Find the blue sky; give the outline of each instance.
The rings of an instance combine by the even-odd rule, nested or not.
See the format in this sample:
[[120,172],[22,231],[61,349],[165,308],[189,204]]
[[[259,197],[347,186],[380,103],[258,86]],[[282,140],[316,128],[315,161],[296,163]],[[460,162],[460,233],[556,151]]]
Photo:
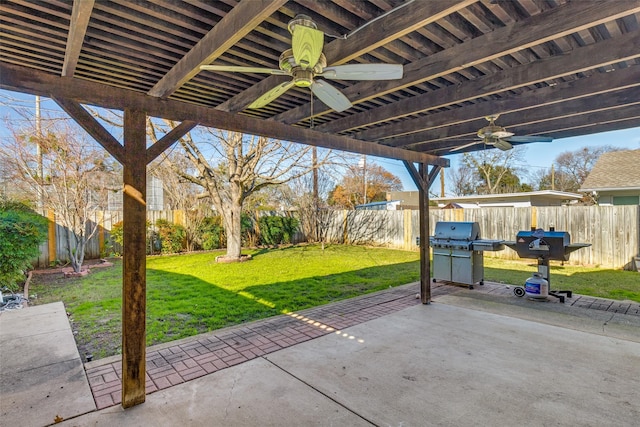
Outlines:
[[[640,149],[640,128],[633,128],[623,130],[570,138],[557,139],[550,143],[540,143],[528,144],[519,149],[525,151],[523,155],[525,162],[517,165],[532,169],[549,169],[557,156],[565,151],[575,151],[584,147],[590,147],[606,145],[628,149]],[[12,112],[6,104],[18,105],[35,113],[35,105],[34,96],[0,90],[0,118],[4,118]],[[398,176],[402,181],[405,191],[417,190],[403,164],[399,161],[388,159],[370,157],[367,161],[373,161]],[[66,117],[53,101],[44,98],[41,106],[43,115],[51,114],[57,117]],[[456,168],[463,154],[447,156],[451,162],[451,168]],[[6,138],[8,134],[7,130],[1,125],[0,130],[0,138]],[[439,189],[434,185],[431,190],[439,193]],[[12,118],[19,120],[15,114],[11,114]]]

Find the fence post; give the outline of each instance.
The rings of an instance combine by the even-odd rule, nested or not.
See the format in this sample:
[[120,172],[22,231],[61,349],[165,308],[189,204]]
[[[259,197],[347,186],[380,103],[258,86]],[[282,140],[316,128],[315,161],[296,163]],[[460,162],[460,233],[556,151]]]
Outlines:
[[102,211],[97,212],[98,232],[97,231],[98,237],[98,254],[100,258],[105,251],[105,240],[104,217],[104,212]]
[[49,258],[47,261],[48,266],[57,259],[57,255],[56,251],[57,243],[56,229],[55,214],[54,210],[48,208],[47,215],[48,220],[49,218],[48,229],[48,252]]
[[348,211],[343,209],[343,244],[349,244],[348,229],[347,212]]
[[530,225],[531,229],[533,229],[537,228],[537,211],[536,207],[532,206],[531,205],[531,210]]
[[414,245],[412,241],[412,210],[403,210],[403,220],[404,250],[412,250]]

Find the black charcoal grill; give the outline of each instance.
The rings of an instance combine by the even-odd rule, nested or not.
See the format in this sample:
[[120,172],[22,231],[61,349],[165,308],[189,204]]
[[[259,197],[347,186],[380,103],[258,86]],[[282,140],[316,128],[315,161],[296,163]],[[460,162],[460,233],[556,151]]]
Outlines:
[[[519,231],[516,236],[516,241],[506,241],[504,244],[517,252],[520,258],[538,259],[538,271],[549,284],[549,294],[557,298],[564,304],[564,294],[571,298],[573,292],[566,290],[552,291],[549,270],[549,260],[568,261],[571,253],[582,248],[592,246],[588,243],[571,243],[570,234],[565,231],[555,231],[553,227],[548,231],[541,229],[533,229],[530,231]],[[524,292],[519,288],[515,288],[514,293],[518,296],[523,296]]]
[[475,283],[483,284],[484,276],[483,251],[498,251],[504,249],[503,240],[494,240],[480,239],[480,228],[478,222],[436,222],[434,236],[430,236],[430,244],[433,249],[433,282],[438,280],[456,283],[465,284],[472,290]]

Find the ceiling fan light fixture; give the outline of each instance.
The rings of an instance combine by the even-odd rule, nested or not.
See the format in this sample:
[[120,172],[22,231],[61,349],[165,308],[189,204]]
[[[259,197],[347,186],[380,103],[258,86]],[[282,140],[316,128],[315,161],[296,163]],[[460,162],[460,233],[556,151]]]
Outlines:
[[297,14],[293,19],[289,21],[288,25],[288,29],[291,34],[293,34],[296,26],[301,26],[309,28],[316,29],[317,31],[317,26],[313,20],[309,16],[302,14]]
[[313,71],[309,70],[301,69],[297,69],[299,70],[294,70],[293,77],[294,75],[294,82],[297,87],[301,87],[306,88],[310,87],[313,83],[313,79],[314,75]]

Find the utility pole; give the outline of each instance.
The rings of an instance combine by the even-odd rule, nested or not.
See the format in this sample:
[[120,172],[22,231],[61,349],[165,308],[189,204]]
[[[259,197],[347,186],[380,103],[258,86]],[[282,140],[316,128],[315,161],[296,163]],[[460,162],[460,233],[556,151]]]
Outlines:
[[362,167],[363,171],[363,204],[367,204],[367,189],[366,162],[366,154],[365,156],[364,154],[359,163],[359,166]]
[[36,95],[35,99],[36,103],[36,152],[38,165],[38,169],[37,173],[38,177],[37,188],[37,205],[40,213],[44,213],[44,200],[43,187],[44,183],[43,168],[43,154],[41,144],[42,140],[41,117],[41,100],[39,95]]
[[313,236],[315,241],[319,241],[319,226],[318,222],[319,210],[319,201],[318,178],[317,149],[317,147],[313,146],[312,149],[312,156],[313,178],[313,197],[314,223]]
[[554,164],[552,164],[551,167],[551,190],[555,190],[555,171]]

